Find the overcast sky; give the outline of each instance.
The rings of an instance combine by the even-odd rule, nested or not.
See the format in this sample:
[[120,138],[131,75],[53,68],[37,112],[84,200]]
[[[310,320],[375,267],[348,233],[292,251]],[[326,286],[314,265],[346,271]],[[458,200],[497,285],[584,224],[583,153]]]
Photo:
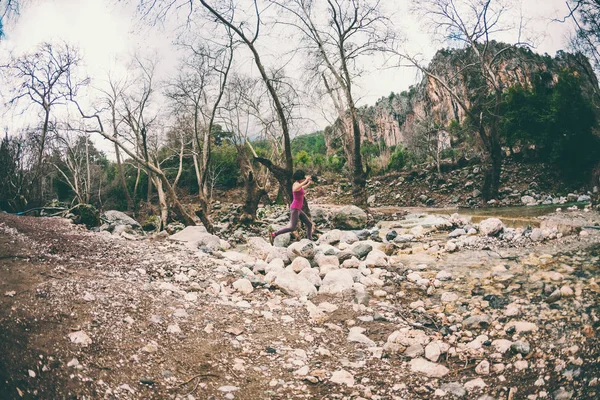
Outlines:
[[[86,71],[96,85],[105,80],[107,72],[124,73],[133,53],[150,54],[157,51],[160,56],[159,74],[164,77],[174,73],[177,57],[172,45],[175,35],[176,20],[167,20],[166,27],[152,26],[140,20],[136,12],[136,1],[118,2],[110,0],[29,0],[23,8],[19,18],[5,26],[6,38],[0,42],[0,64],[5,61],[9,52],[16,54],[32,51],[41,41],[65,41],[79,47],[83,55]],[[570,25],[550,22],[554,18],[562,18],[567,12],[564,0],[515,0],[515,19],[521,14],[531,21],[529,26],[536,43],[533,51],[554,55],[556,51],[566,47]],[[363,77],[356,88],[360,99],[359,105],[372,104],[380,97],[405,90],[419,78],[413,68],[378,69],[374,68]],[[422,22],[408,13],[408,4],[418,4],[418,0],[382,0],[388,9],[395,11],[394,22],[399,21],[410,51],[422,53],[426,61],[444,44],[434,41],[426,32]],[[13,130],[23,123],[23,119],[6,110],[5,106],[0,104],[0,128],[9,127]],[[326,120],[316,117],[317,123],[304,127],[308,131],[324,127]],[[514,33],[506,40],[514,42]],[[253,60],[247,58],[249,69]]]

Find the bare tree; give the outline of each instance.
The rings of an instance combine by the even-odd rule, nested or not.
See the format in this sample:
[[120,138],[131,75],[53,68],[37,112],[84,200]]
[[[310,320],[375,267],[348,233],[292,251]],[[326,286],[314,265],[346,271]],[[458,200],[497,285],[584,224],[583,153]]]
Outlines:
[[178,112],[184,112],[189,114],[193,122],[192,153],[199,189],[199,213],[204,214],[200,218],[208,219],[209,209],[209,189],[208,180],[212,141],[212,134],[215,128],[215,122],[220,104],[226,89],[229,72],[232,66],[234,46],[233,37],[227,29],[227,43],[220,46],[210,46],[206,43],[198,44],[185,44],[184,48],[191,53],[189,57],[183,60],[178,76],[168,85],[167,95],[173,101]]
[[[110,113],[110,124],[112,128],[114,137],[117,138],[120,136],[120,127],[124,122],[119,107],[120,100],[124,94],[124,91],[128,85],[126,80],[117,80],[109,74],[108,81],[109,89],[102,91],[104,95],[103,101],[105,102]],[[115,142],[114,146],[118,172],[121,186],[126,198],[128,211],[133,211],[135,207],[134,202],[128,190],[125,176],[123,163],[119,147]]]
[[43,178],[44,171],[43,164],[49,132],[54,128],[51,119],[55,107],[66,104],[70,90],[74,93],[83,85],[87,84],[88,79],[74,80],[75,69],[81,61],[77,49],[67,44],[55,45],[45,42],[40,45],[36,52],[14,58],[5,67],[9,72],[15,83],[9,103],[15,106],[26,101],[25,107],[28,108],[33,105],[39,107],[41,122],[38,132],[36,147],[37,154],[35,166],[35,172],[33,180],[38,182],[38,191],[37,195],[41,201],[43,190]]
[[[233,0],[221,1],[213,6],[206,0],[198,0],[202,9],[209,13],[209,18],[224,26],[250,51],[255,65],[266,88],[277,118],[283,144],[284,166],[279,166],[273,161],[263,157],[256,157],[255,160],[267,167],[280,184],[287,202],[291,204],[292,196],[292,183],[291,178],[293,170],[293,161],[291,152],[290,137],[289,109],[285,107],[277,87],[281,80],[268,71],[264,63],[257,44],[263,24],[263,11],[260,7],[257,0],[252,0],[253,21],[245,20],[236,20],[236,5]],[[178,8],[184,5],[189,6],[189,16],[192,16],[197,5],[195,0],[140,0],[140,8],[147,14],[154,11],[158,18],[164,18],[172,8]]]
[[347,154],[351,169],[354,201],[356,205],[366,207],[366,176],[361,157],[361,136],[360,122],[353,87],[355,80],[361,71],[358,65],[360,60],[386,50],[396,37],[390,27],[388,18],[381,13],[381,0],[326,0],[326,18],[321,17],[323,10],[317,8],[318,3],[308,0],[270,0],[295,17],[291,24],[300,29],[309,44],[309,49],[316,59],[312,68],[314,76],[321,79],[334,104],[340,118],[343,122],[349,117],[349,126],[345,129]]
[[0,2],[0,39],[4,38],[4,23],[14,17],[18,15],[20,11],[20,6],[25,0],[5,0]]
[[[243,209],[244,213],[241,219],[241,223],[252,223],[256,218],[256,213],[261,199],[267,195],[268,176],[261,177],[260,172],[253,167],[252,159],[259,158],[248,137],[249,129],[254,120],[261,122],[260,118],[262,107],[260,103],[261,96],[257,95],[258,83],[255,79],[235,75],[232,79],[224,101],[224,106],[220,113],[220,117],[224,124],[227,131],[231,133],[231,141],[236,146],[238,163],[244,180],[244,204]],[[263,125],[267,129],[271,124]]]
[[[499,187],[502,158],[499,124],[501,115],[502,95],[506,85],[502,78],[502,62],[517,45],[521,45],[520,37],[514,45],[503,45],[492,40],[493,35],[508,29],[500,24],[507,11],[505,1],[479,0],[425,0],[419,3],[418,13],[428,19],[436,34],[454,43],[461,43],[464,47],[464,62],[458,71],[444,72],[436,72],[423,66],[416,57],[405,53],[401,56],[424,73],[430,83],[440,86],[453,99],[469,118],[470,122],[478,134],[488,158],[489,165],[485,170],[485,177],[482,192],[484,199],[488,200],[497,197]],[[522,26],[518,28],[520,35]]]
[[594,66],[597,72],[600,73],[600,0],[568,0],[566,3],[570,13],[562,21],[570,19],[576,24],[576,31],[571,44],[574,49],[583,53],[593,60]]

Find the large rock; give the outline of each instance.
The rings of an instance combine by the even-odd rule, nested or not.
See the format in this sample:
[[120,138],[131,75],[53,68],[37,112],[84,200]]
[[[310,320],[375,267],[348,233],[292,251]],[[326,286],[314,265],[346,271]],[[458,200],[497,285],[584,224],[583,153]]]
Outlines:
[[319,268],[323,267],[326,265],[332,265],[336,267],[339,267],[340,263],[338,257],[334,255],[324,255],[323,253],[319,253],[315,255],[314,259],[315,263],[319,266]]
[[431,341],[431,338],[423,331],[417,329],[407,328],[403,328],[393,332],[388,338],[384,348],[385,351],[392,354],[403,352],[408,347],[416,345],[425,346]]
[[[101,220],[109,225],[109,230],[113,230],[117,226],[130,226],[136,229],[141,229],[141,225],[137,221],[126,214],[122,212],[115,210],[110,210],[105,212],[101,216]],[[206,230],[203,231],[206,232]]]
[[274,245],[276,247],[280,247],[287,248],[291,242],[291,234],[289,233],[284,233],[275,237],[273,246]]
[[290,271],[284,270],[277,274],[274,284],[277,287],[285,293],[292,296],[301,297],[305,296],[309,298],[317,294],[317,290],[315,286],[305,278]]
[[423,358],[417,358],[410,361],[411,371],[425,375],[429,377],[436,378],[441,378],[449,373],[449,369],[442,365],[428,361]]
[[374,249],[368,254],[365,260],[366,266],[371,268],[374,267],[380,267],[384,268],[389,266],[388,258],[385,253],[379,250]]
[[206,229],[202,226],[189,226],[184,228],[184,229],[169,237],[169,240],[183,242],[191,242],[198,241],[201,236],[207,234]]
[[247,241],[247,250],[250,255],[260,259],[265,260],[269,255],[273,247],[261,237],[250,237]]
[[325,294],[331,294],[335,295],[340,294],[352,290],[354,282],[352,274],[346,269],[339,269],[328,272],[324,278],[321,286],[318,293]]
[[500,219],[496,218],[489,218],[480,222],[479,226],[479,230],[482,236],[495,236],[500,233],[504,229],[504,225]]
[[340,242],[349,244],[353,244],[359,240],[358,234],[352,231],[343,231],[341,235]]
[[319,236],[318,243],[321,244],[329,244],[334,245],[340,242],[341,237],[342,233],[343,232],[338,229],[333,229],[333,230],[326,232],[320,237]]
[[327,210],[324,209],[319,207],[311,207],[311,216],[314,223],[319,224],[326,224],[329,222],[328,219],[328,215]]
[[352,248],[352,250],[356,255],[359,259],[361,259],[365,257],[373,250],[373,246],[367,243],[363,242],[357,242]]
[[320,276],[319,270],[315,268],[304,268],[298,275],[305,278],[306,279],[312,284],[316,287],[320,287],[322,284],[322,280]]
[[365,227],[367,222],[367,214],[363,210],[356,206],[350,205],[346,206],[334,213],[333,220],[333,224],[335,228],[342,229],[361,229]]
[[314,243],[306,238],[302,240],[294,243],[289,246],[288,249],[293,254],[297,256],[303,257],[307,259],[312,259],[315,255],[317,250]]
[[294,272],[298,273],[305,269],[306,268],[311,268],[311,264],[310,263],[306,258],[302,257],[298,257],[293,260],[291,264],[291,268]]

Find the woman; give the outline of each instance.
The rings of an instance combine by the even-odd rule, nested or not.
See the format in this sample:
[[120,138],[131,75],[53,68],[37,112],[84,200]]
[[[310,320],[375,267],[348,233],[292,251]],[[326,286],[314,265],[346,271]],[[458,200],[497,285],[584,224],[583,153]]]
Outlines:
[[272,245],[275,237],[281,234],[296,230],[299,218],[305,225],[307,232],[307,236],[309,240],[312,240],[312,235],[313,225],[311,221],[308,217],[302,210],[304,202],[304,197],[305,193],[304,188],[312,183],[311,176],[306,177],[305,172],[301,170],[296,170],[292,176],[294,182],[292,187],[293,195],[293,201],[290,206],[290,225],[275,232],[270,233],[269,238]]

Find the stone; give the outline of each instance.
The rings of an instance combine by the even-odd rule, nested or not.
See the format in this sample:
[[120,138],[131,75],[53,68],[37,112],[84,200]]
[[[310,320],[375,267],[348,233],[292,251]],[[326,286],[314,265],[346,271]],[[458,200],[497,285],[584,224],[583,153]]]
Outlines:
[[503,339],[497,339],[493,341],[492,341],[491,345],[496,351],[497,352],[503,354],[507,352],[511,347],[513,343],[509,340]]
[[322,284],[322,280],[318,269],[308,267],[301,271],[298,275],[298,276],[303,277],[306,279],[317,288],[321,286]]
[[433,362],[437,362],[442,353],[442,349],[440,345],[437,341],[434,341],[430,343],[425,347],[425,357],[429,360]]
[[292,243],[287,249],[297,256],[303,257],[307,259],[311,259],[315,256],[316,252],[316,248],[314,242],[307,239],[303,239],[298,242]]
[[356,232],[350,231],[343,231],[340,238],[340,242],[343,243],[349,244],[353,244],[359,241],[359,237]]
[[482,389],[486,387],[487,386],[483,380],[482,378],[478,378],[465,382],[464,387],[467,391],[471,391],[477,389]]
[[71,332],[68,336],[71,342],[75,344],[79,344],[85,346],[92,344],[92,341],[90,337],[83,331],[77,331],[75,332]]
[[338,269],[327,273],[324,278],[321,286],[318,293],[325,294],[331,294],[335,295],[340,294],[352,290],[354,283],[352,275],[347,269]]
[[327,244],[334,245],[340,242],[342,231],[338,229],[334,229],[324,233],[319,237],[318,242],[320,244]]
[[[141,229],[141,225],[137,221],[126,214],[122,212],[114,210],[110,210],[102,213],[101,219],[109,225],[109,230],[113,230],[117,226],[127,225],[133,227],[131,228],[136,228]],[[205,228],[203,232],[206,232]]]
[[482,360],[477,366],[475,369],[475,372],[480,375],[489,375],[490,373],[490,365],[489,361],[485,360]]
[[384,268],[389,266],[389,263],[386,254],[381,251],[373,249],[368,255],[365,260],[366,266],[370,268],[376,268],[374,267]]
[[489,218],[480,222],[479,227],[480,234],[484,236],[495,236],[502,232],[504,225],[500,219],[496,218]]
[[228,393],[240,390],[240,388],[235,386],[228,385],[226,386],[222,386],[218,388],[218,390],[224,392]]
[[535,199],[531,196],[522,196],[521,199],[522,204],[525,205],[536,205],[537,203]]
[[290,245],[291,241],[291,234],[289,233],[286,233],[278,235],[274,238],[273,245],[275,247],[286,248]]
[[491,323],[492,319],[489,315],[485,314],[475,315],[463,320],[462,324],[464,329],[484,329],[488,327]]
[[356,254],[357,258],[362,259],[368,255],[373,249],[373,248],[370,244],[362,242],[358,242],[352,247],[352,251]]
[[423,358],[416,358],[410,361],[410,365],[411,371],[422,374],[429,377],[434,378],[441,378],[449,373],[449,369],[442,365],[435,363],[430,362]]
[[317,290],[315,286],[305,278],[290,271],[284,270],[278,274],[273,284],[287,294],[296,297],[305,297],[309,298],[317,294]]
[[440,389],[446,394],[450,394],[456,397],[460,398],[466,396],[467,392],[466,391],[460,383],[456,382],[449,382],[451,383],[446,383],[441,386]]
[[353,387],[355,383],[355,381],[354,376],[350,373],[342,369],[341,369],[334,372],[333,373],[331,378],[330,379],[331,382],[345,385],[349,387]]
[[367,222],[367,214],[363,210],[358,207],[353,205],[349,205],[344,207],[337,211],[333,212],[333,216],[332,221],[334,227],[338,229],[343,229],[356,230],[361,229],[365,227]]
[[311,268],[311,265],[309,260],[303,257],[297,257],[292,261],[291,266],[291,270],[292,268],[293,272],[298,273],[305,269],[306,268]]
[[441,302],[444,303],[451,303],[456,301],[460,298],[459,297],[456,293],[448,292],[443,292],[441,296]]
[[574,392],[570,392],[561,387],[556,391],[552,393],[553,400],[568,400],[572,399]]
[[403,352],[406,348],[416,344],[423,346],[427,345],[432,339],[424,332],[417,329],[403,328],[390,334],[383,349],[389,353],[394,353]]
[[257,258],[261,260],[266,260],[270,253],[272,248],[272,246],[264,239],[260,237],[250,237],[247,241],[247,250],[248,254]]
[[362,333],[367,329],[365,329],[361,327],[352,327],[347,338],[348,342],[355,342],[367,345],[369,347],[375,347],[376,343],[365,335]]
[[527,369],[528,367],[528,362],[524,360],[518,360],[513,363],[513,365],[517,371],[521,371]]
[[182,333],[182,331],[178,325],[176,324],[172,324],[167,326],[167,333],[177,334]]
[[454,238],[466,235],[467,233],[464,229],[460,228],[458,229],[456,229],[447,235],[449,236],[447,237]]
[[436,275],[436,279],[440,281],[448,281],[452,279],[452,275],[450,272],[443,270],[441,271],[439,271]]
[[538,326],[534,323],[523,321],[510,321],[505,327],[505,331],[510,329],[514,327],[515,333],[530,332],[534,332],[538,331]]
[[510,347],[511,351],[515,353],[521,354],[524,356],[528,355],[531,351],[531,347],[529,343],[525,341],[517,341],[513,343],[512,343]]
[[326,265],[330,265],[336,267],[336,269],[338,268],[340,264],[339,260],[337,256],[331,255],[325,255],[321,253],[317,253],[314,257],[314,260],[319,267],[321,268]]
[[243,294],[247,294],[252,293],[254,289],[249,279],[243,278],[244,279],[239,279],[235,281],[232,285],[234,289]]
[[409,346],[403,353],[404,356],[411,358],[419,357],[423,355],[424,351],[423,347],[419,344],[416,344]]
[[535,242],[540,242],[544,240],[545,238],[545,236],[543,230],[539,228],[534,228],[531,233],[530,236],[530,240],[534,241]]
[[392,230],[388,232],[385,237],[387,241],[393,241],[398,235],[398,233],[394,230]]

